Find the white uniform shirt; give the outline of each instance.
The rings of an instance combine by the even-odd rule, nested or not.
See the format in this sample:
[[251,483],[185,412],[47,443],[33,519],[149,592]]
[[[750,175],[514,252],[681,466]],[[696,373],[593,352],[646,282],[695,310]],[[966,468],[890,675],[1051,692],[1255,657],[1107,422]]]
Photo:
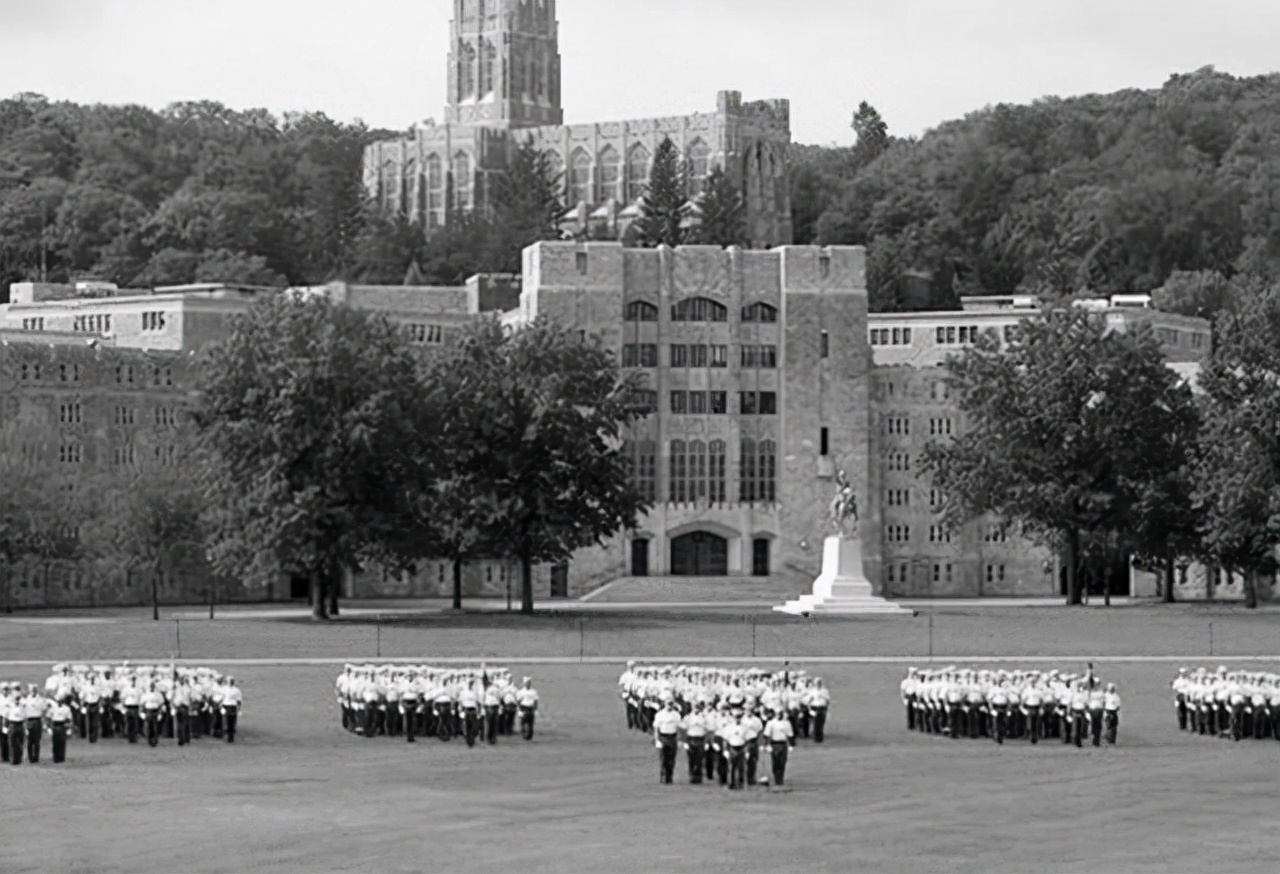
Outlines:
[[679,713],[675,709],[664,708],[655,715],[653,722],[654,730],[657,735],[668,736],[674,736],[680,728],[681,720]]

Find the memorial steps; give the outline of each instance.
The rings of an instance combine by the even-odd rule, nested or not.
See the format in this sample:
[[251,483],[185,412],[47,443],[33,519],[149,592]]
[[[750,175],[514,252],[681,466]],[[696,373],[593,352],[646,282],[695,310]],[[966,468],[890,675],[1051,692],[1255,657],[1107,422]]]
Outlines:
[[580,601],[590,603],[723,603],[728,604],[752,602],[764,606],[780,603],[794,596],[801,587],[794,579],[784,579],[779,576],[768,577],[754,576],[650,576],[646,577],[624,577],[607,584],[582,597]]

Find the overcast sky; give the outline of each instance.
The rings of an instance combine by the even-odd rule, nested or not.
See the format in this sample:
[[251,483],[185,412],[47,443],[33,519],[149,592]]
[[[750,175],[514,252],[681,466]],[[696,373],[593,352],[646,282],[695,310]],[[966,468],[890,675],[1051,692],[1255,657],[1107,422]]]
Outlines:
[[[1160,85],[1172,74],[1210,65],[1239,76],[1280,70],[1280,1],[1271,0],[558,0],[566,122],[602,121],[712,110],[718,89],[740,90],[746,99],[781,97],[791,100],[793,139],[808,143],[852,142],[849,120],[859,100],[877,107],[895,135],[913,135],[988,104]],[[402,129],[426,117],[442,118],[451,0],[0,0],[0,97],[27,91],[79,102],[138,103],[158,108],[177,100],[211,99],[235,108],[318,110],[343,121],[361,118],[373,126]]]

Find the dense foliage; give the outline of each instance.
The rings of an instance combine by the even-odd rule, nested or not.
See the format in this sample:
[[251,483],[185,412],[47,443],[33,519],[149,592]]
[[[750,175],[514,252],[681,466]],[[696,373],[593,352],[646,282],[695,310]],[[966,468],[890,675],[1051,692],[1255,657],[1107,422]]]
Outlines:
[[[1135,90],[985,108],[912,139],[883,139],[871,106],[858,108],[859,144],[851,148],[794,147],[791,157],[793,214],[798,242],[865,244],[869,249],[869,283],[873,309],[884,311],[948,307],[958,294],[1027,291],[1053,297],[1151,291],[1162,286],[1175,271],[1213,271],[1225,280],[1270,283],[1280,276],[1280,74],[1239,79],[1209,68],[1173,77],[1158,91]],[[865,142],[877,142],[881,152],[868,162]]]
[[1111,331],[1102,318],[1082,310],[1053,310],[1022,323],[1012,342],[1002,348],[999,339],[988,334],[947,365],[957,403],[969,424],[959,437],[927,447],[926,464],[943,493],[946,523],[956,526],[986,512],[1014,525],[1039,543],[1060,550],[1067,575],[1070,603],[1080,602],[1079,572],[1088,553],[1112,559],[1140,551],[1164,557],[1182,554],[1190,530],[1188,464],[1195,447],[1198,421],[1190,390],[1167,365],[1152,331],[1144,326],[1128,332]]

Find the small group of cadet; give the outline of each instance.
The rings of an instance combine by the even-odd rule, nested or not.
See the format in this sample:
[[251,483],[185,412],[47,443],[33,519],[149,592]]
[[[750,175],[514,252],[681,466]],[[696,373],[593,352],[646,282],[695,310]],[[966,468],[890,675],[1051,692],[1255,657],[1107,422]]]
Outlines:
[[1203,667],[1193,669],[1181,668],[1172,684],[1179,729],[1240,740],[1243,736],[1261,739],[1269,736],[1280,740],[1280,675],[1265,672],[1229,671],[1222,665],[1215,672]]
[[972,669],[951,667],[936,669],[910,668],[900,687],[908,729],[946,735],[954,739],[988,737],[1001,744],[1007,738],[1028,738],[1033,744],[1042,738],[1055,738],[1081,747],[1088,736],[1097,747],[1104,737],[1110,744],[1116,743],[1121,702],[1114,683],[1104,685],[1094,674],[1091,664],[1084,675],[1057,671]]
[[66,747],[72,715],[67,705],[42,695],[36,684],[30,684],[24,693],[21,682],[0,682],[0,760],[16,765],[22,764],[24,755],[32,765],[40,762],[42,736],[47,732],[51,738],[53,763],[62,763],[65,759]]
[[830,694],[820,678],[789,668],[772,673],[759,668],[732,669],[691,665],[642,665],[630,660],[618,682],[620,696],[624,702],[627,727],[646,733],[652,732],[653,719],[668,697],[673,700],[680,715],[688,715],[700,701],[708,710],[720,710],[724,704],[728,710],[751,709],[783,714],[791,724],[794,735],[799,738],[812,738],[817,744],[824,741]]
[[[817,744],[823,741],[830,696],[821,679],[788,669],[774,674],[757,668],[731,669],[685,665],[639,665],[630,661],[618,682],[628,728],[651,734],[659,755],[659,781],[672,784],[679,748],[686,750],[690,784],[700,784],[705,779],[735,790],[754,785],[784,786],[788,759],[798,737],[812,737]],[[760,757],[769,758],[769,774],[758,774]]]
[[95,744],[100,738],[123,737],[133,744],[144,736],[150,746],[158,746],[161,738],[175,739],[180,746],[203,734],[224,739],[234,744],[244,695],[234,679],[210,668],[152,664],[130,665],[127,661],[119,665],[57,664],[43,686],[46,697],[70,709],[72,724],[79,737]]
[[460,668],[419,665],[347,665],[334,684],[345,730],[366,737],[403,735],[409,743],[419,736],[435,736],[445,741],[459,735],[472,747],[482,735],[488,744],[495,744],[499,736],[514,736],[517,725],[524,740],[532,740],[539,698],[528,676],[517,686],[506,668]]

